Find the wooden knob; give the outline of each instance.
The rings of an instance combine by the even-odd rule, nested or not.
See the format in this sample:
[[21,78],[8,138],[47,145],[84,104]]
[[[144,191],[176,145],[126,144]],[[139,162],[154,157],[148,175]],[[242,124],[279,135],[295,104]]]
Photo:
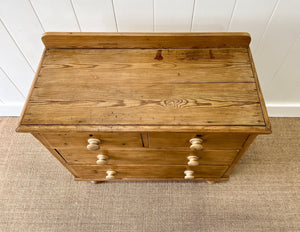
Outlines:
[[199,164],[198,159],[200,158],[197,156],[188,156],[187,159],[189,160],[188,163],[189,166],[198,166]]
[[193,138],[191,139],[190,140],[190,144],[191,142],[190,149],[193,150],[198,151],[203,149],[203,146],[200,144],[204,141],[202,139],[198,138]]
[[92,138],[88,139],[88,141],[89,145],[88,143],[87,148],[87,149],[91,151],[95,151],[100,149],[100,145],[98,144],[100,144],[100,140],[95,138]]
[[185,177],[184,178],[188,180],[194,179],[194,175],[193,177],[194,171],[190,170],[186,170],[184,171]]
[[106,178],[107,180],[111,180],[115,178],[115,176],[114,175],[118,172],[111,170],[109,170],[105,173],[107,174]]
[[99,165],[106,165],[108,161],[106,160],[110,158],[109,157],[105,155],[101,154],[97,156],[98,161],[97,159],[96,163]]

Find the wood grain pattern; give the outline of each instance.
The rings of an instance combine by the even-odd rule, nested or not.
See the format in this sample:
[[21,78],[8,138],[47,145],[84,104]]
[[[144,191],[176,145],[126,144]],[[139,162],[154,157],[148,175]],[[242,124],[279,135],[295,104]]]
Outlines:
[[247,49],[169,49],[165,50],[149,49],[144,50],[138,49],[129,49],[131,50],[119,49],[56,49],[47,51],[40,74],[39,82],[36,88],[41,88],[47,85],[52,86],[56,84],[67,86],[72,83],[82,86],[85,84],[102,84],[109,83],[114,84],[122,83],[128,85],[136,83],[146,83],[161,84],[172,83],[174,84],[223,82],[227,83],[234,82],[254,82],[252,71]]
[[72,148],[77,149],[78,152],[86,152],[88,151],[86,147],[88,144],[87,140],[90,138],[95,138],[100,140],[100,148],[104,148],[119,147],[123,149],[127,147],[143,147],[143,145],[140,133],[131,132],[123,133],[113,132],[115,133],[109,132],[103,132],[89,133],[56,133],[50,134],[44,133],[43,136],[53,147],[58,148]]
[[[246,1],[225,0],[220,2],[216,0],[200,0],[195,2],[192,30],[203,31],[219,31],[226,26],[232,16],[228,31],[246,31],[251,33],[251,48],[255,56],[255,61],[259,76],[264,92],[266,103],[270,104],[274,116],[282,114],[293,116],[299,115],[299,92],[295,84],[299,73],[298,66],[288,67],[288,75],[282,63],[291,64],[295,59],[291,55],[294,51],[297,55],[300,50],[292,47],[300,32],[300,26],[299,1],[284,1],[272,0],[262,1],[258,0]],[[20,89],[30,83],[34,74],[26,74],[28,70],[22,65],[18,65],[23,53],[33,66],[33,70],[36,70],[36,62],[41,54],[40,45],[44,45],[40,41],[41,29],[38,20],[41,13],[41,23],[47,31],[67,30],[72,30],[73,26],[68,26],[70,11],[65,7],[66,1],[69,6],[71,0],[50,1],[34,1],[32,8],[29,1],[12,0],[3,2],[0,8],[1,19],[11,36],[4,40],[0,56],[4,57],[0,62],[2,67]],[[76,0],[72,3],[80,25],[83,31],[108,31],[112,24],[107,22],[113,17],[112,0],[85,0]],[[170,0],[169,8],[159,9],[155,4],[162,1],[149,1],[154,3],[155,9],[160,10],[161,14],[167,15],[174,5]],[[14,40],[22,52],[7,51],[9,46]],[[55,22],[43,19],[55,7],[60,8],[58,12],[54,10],[50,17],[55,17]],[[35,6],[34,2],[40,2],[39,5],[45,5],[46,13]],[[176,22],[182,17],[177,14],[171,19],[171,23]],[[172,30],[181,29],[181,23],[176,23]],[[157,12],[154,12],[154,22],[158,20]],[[140,13],[139,9],[133,7],[132,11]],[[232,2],[236,2],[234,9],[230,7]],[[205,26],[197,28],[198,22]],[[65,14],[61,14],[61,9],[66,9]],[[15,111],[15,116],[19,116],[19,111]],[[125,6],[128,1],[121,0]],[[132,24],[141,23],[140,19]],[[183,14],[192,14],[191,10]],[[267,91],[271,85],[273,91]],[[229,18],[226,16],[229,8]],[[6,36],[1,33],[1,39]],[[56,6],[47,7],[48,4]],[[23,93],[27,95],[28,89]],[[20,106],[24,102],[18,102]],[[11,105],[3,108],[10,107],[15,108]],[[121,19],[116,15],[118,21]],[[259,49],[255,50],[257,44]]]
[[110,84],[104,82],[102,84],[101,80],[90,83],[81,84],[80,92],[72,91],[79,85],[73,82],[60,84],[61,89],[53,84],[44,85],[40,87],[38,82],[30,100],[30,105],[47,102],[50,109],[52,104],[63,102],[70,105],[78,103],[86,104],[85,103],[98,104],[98,106],[111,107],[111,110],[120,108],[145,106],[149,105],[155,107],[155,106],[164,107],[179,108],[208,107],[243,106],[259,104],[255,83],[238,83],[234,84],[230,83],[196,83],[192,84],[186,83],[174,83],[168,84],[156,83],[134,83],[134,81],[127,82],[121,81]]
[[[68,37],[70,41],[76,41],[76,37],[85,40],[86,37],[106,39],[110,36],[124,40],[124,44],[139,40],[146,44],[154,38],[160,37],[169,43],[181,43],[183,37],[191,41],[196,38],[213,44],[217,41],[222,41],[224,46],[220,49],[180,49],[180,45],[173,49],[56,49],[47,51],[26,111],[22,121],[22,125],[56,125],[58,130],[59,125],[98,125],[113,130],[117,126],[145,127],[136,130],[147,131],[157,130],[150,127],[171,126],[181,127],[188,126],[228,126],[227,130],[235,130],[231,126],[259,126],[253,130],[263,131],[265,124],[257,93],[257,89],[247,48],[241,48],[235,37],[248,38],[245,34],[218,33],[166,34],[119,34],[76,33],[71,35],[67,33],[49,34],[49,36]],[[235,48],[231,48],[226,45],[227,39],[236,43]],[[46,36],[51,41],[56,41],[54,38],[50,39]]]
[[[85,84],[79,91],[73,91],[72,84],[61,85],[62,89],[54,87],[44,88],[42,91],[34,90],[33,97],[40,96],[41,99],[32,100],[28,106],[23,119],[23,124],[84,124],[121,125],[128,124],[145,125],[149,124],[160,125],[253,125],[264,125],[259,102],[257,97],[255,84],[251,83],[232,84],[218,83],[213,85],[205,84],[186,84],[178,85],[166,84],[162,89],[160,85],[148,84],[138,84],[130,86],[122,85],[122,82],[113,88],[109,88],[110,84],[101,84],[101,88],[96,85]],[[56,110],[64,107],[64,111]],[[62,88],[68,85],[70,88]],[[95,96],[90,98],[91,94]]]
[[[18,131],[22,124],[23,119],[25,114],[26,109],[28,105],[30,97],[31,97],[34,87],[35,84],[38,79],[38,76],[42,66],[42,62],[43,63],[46,51],[46,49],[44,49],[43,52],[41,59],[38,66],[37,72],[36,72],[31,86],[28,94],[26,98],[26,100],[23,108],[18,122],[18,126],[16,130],[17,131]],[[36,131],[34,132],[38,132],[40,131]]]
[[122,150],[110,150],[102,149],[98,152],[94,152],[88,151],[83,153],[79,151],[75,148],[59,148],[58,151],[62,154],[64,158],[69,164],[92,165],[96,165],[97,155],[102,154],[108,156],[107,163],[109,165],[129,165],[133,166],[138,165],[186,165],[188,161],[187,157],[190,155],[195,155],[199,157],[198,161],[201,166],[201,164],[212,165],[230,165],[237,154],[238,150],[204,150],[197,153],[196,154],[186,150],[154,149]]
[[169,178],[163,177],[146,177],[130,178],[116,179],[112,180],[108,180],[101,178],[84,178],[74,177],[74,180],[77,181],[89,181],[94,184],[97,184],[106,181],[116,181],[116,182],[125,180],[126,181],[169,181],[190,181],[188,182],[195,181],[212,181],[216,182],[223,181],[228,181],[229,179],[229,177],[198,177],[198,176],[193,179],[189,180],[185,180],[180,177],[173,177]]
[[[45,59],[42,65],[51,67],[56,65],[61,66],[74,65],[75,69],[78,64],[78,68],[82,68],[80,65],[86,65],[84,67],[90,65],[90,68],[94,68],[102,64],[111,65],[109,64],[120,65],[124,64],[141,65],[145,63],[175,63],[187,65],[199,65],[199,68],[208,68],[213,67],[214,64],[222,64],[221,68],[231,64],[249,64],[250,60],[248,54],[248,48],[240,48],[206,48],[198,49],[194,48],[186,49],[182,48],[158,49],[150,49],[152,48],[144,49],[139,48],[137,49],[122,49],[118,48],[114,49],[77,49],[79,48],[73,49],[48,49],[45,55]],[[113,66],[107,66],[107,68],[113,68]],[[248,70],[240,70],[244,72]],[[251,74],[251,70],[247,72]]]
[[[211,182],[228,179],[230,173],[257,134],[262,133],[272,133],[249,47],[250,38],[247,34],[235,33],[147,34],[57,33],[47,33],[43,38],[46,48],[17,130],[32,132],[64,166],[70,170],[77,180],[105,181],[116,180],[184,180],[190,178]],[[198,150],[190,151],[190,139],[195,137],[199,139]]]
[[[92,165],[88,166],[84,165],[71,165],[72,169],[74,169],[80,178],[84,178],[105,179],[107,169],[108,170],[113,170],[117,172],[114,179],[124,179],[124,180],[132,178],[146,178],[144,177],[151,178],[182,178],[184,181],[184,171],[186,170],[186,166],[182,165],[183,166],[167,166],[169,165],[161,166],[149,166],[145,167],[137,166],[131,167],[133,166],[102,166]],[[208,165],[204,166],[198,166],[191,169],[195,171],[194,176],[197,177],[221,177],[227,168],[227,166],[213,166]]]
[[143,132],[139,134],[141,134],[141,136],[143,147],[148,148],[149,146],[149,140],[148,133],[147,132]]
[[249,135],[247,139],[243,145],[243,147],[239,152],[235,158],[232,163],[226,171],[223,176],[224,177],[228,177],[230,175],[234,168],[237,164],[243,155],[254,140],[255,139],[257,135],[255,134],[251,134],[253,135]]
[[[101,79],[97,79],[93,82],[82,84],[78,92],[73,90],[78,86],[75,79],[73,83],[63,82],[59,84],[60,88],[57,88],[57,83],[50,84],[46,83],[45,85],[37,83],[33,92],[31,100],[23,119],[23,124],[83,124],[121,125],[128,124],[145,125],[149,124],[158,125],[175,125],[264,125],[256,89],[255,83],[239,83],[235,84],[231,83],[175,84],[164,84],[163,89],[161,84],[148,83],[146,84],[120,81],[114,85],[108,82],[101,82]],[[56,111],[63,107],[65,111]],[[198,117],[194,117],[197,113]]]
[[250,58],[252,70],[255,80],[255,81],[257,88],[258,91],[257,92],[260,99],[260,103],[262,110],[265,123],[266,127],[269,131],[270,134],[272,132],[271,128],[271,124],[268,115],[267,110],[264,99],[259,82],[257,74],[254,63],[252,55],[251,50],[252,49],[248,48],[248,53]]
[[[100,102],[53,102],[50,107],[49,102],[41,103],[35,103],[28,105],[22,124],[32,124],[75,125],[103,125],[110,127],[121,125],[140,126],[145,125],[149,125],[157,126],[161,125],[178,126],[184,125],[188,126],[207,125],[230,125],[234,126],[243,125],[264,125],[263,117],[259,116],[261,109],[259,103],[242,103],[222,104],[215,107],[203,106],[198,107],[192,99],[191,104],[196,107],[181,107],[181,105],[185,105],[187,101],[180,99],[171,99],[156,103],[149,101],[145,103],[140,101],[126,102],[122,100],[107,104]],[[62,111],[57,109],[65,109]],[[198,114],[198,118],[194,116]]]
[[171,148],[184,147],[188,149],[191,145],[190,140],[195,137],[199,137],[203,140],[202,144],[204,149],[240,149],[248,136],[248,134],[244,134],[236,133],[235,134],[229,133],[211,133],[205,134],[200,132],[188,133],[178,133],[156,132],[149,132],[149,148]]
[[56,75],[58,82],[65,81],[72,77],[76,81],[80,82],[80,77],[90,78],[87,80],[95,81],[100,78],[105,82],[109,78],[115,82],[117,76],[119,80],[130,81],[140,78],[141,83],[148,82],[150,77],[155,82],[159,82],[158,77],[162,76],[166,76],[166,80],[159,80],[163,83],[178,82],[182,83],[197,82],[254,82],[254,81],[247,49],[234,49],[143,49],[132,49],[128,50],[124,49],[60,49],[48,50],[45,56],[42,69],[40,73],[42,83],[47,83],[53,81],[53,78],[49,79],[49,75]]
[[239,47],[248,48],[251,39],[249,33],[79,33],[74,32],[68,33],[60,32],[48,32],[43,34],[42,40],[46,48],[124,48],[155,48],[159,49],[168,48],[226,48]]
[[78,177],[77,173],[74,171],[70,165],[68,165],[67,161],[54,149],[43,136],[39,133],[32,133],[33,136],[46,147],[53,156],[69,171],[72,173],[75,178]]
[[127,132],[142,132],[146,131],[153,132],[162,132],[160,131],[169,132],[191,132],[200,131],[204,133],[240,133],[263,134],[271,134],[270,130],[264,126],[231,126],[221,125],[217,126],[205,125],[195,125],[191,126],[187,125],[182,125],[174,127],[174,125],[109,125],[111,126],[103,125],[66,125],[34,125],[30,124],[26,125],[22,124],[15,130],[18,132],[44,132],[48,133],[67,132],[100,132],[98,131],[107,132],[120,132],[118,131]]

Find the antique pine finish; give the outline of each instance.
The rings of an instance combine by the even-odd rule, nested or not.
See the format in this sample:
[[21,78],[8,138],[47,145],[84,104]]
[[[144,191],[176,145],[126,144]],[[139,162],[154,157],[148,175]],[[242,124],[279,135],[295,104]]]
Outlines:
[[45,45],[45,49],[17,129],[18,132],[30,132],[74,175],[75,180],[100,181],[125,180],[204,180],[211,184],[217,181],[227,180],[234,167],[257,135],[271,133],[271,128],[249,47],[250,37],[248,33],[46,33],[42,38]]

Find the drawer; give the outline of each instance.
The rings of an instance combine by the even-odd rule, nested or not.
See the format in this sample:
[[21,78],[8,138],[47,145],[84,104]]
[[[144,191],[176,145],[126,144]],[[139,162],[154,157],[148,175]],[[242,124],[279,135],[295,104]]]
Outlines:
[[141,133],[129,132],[124,132],[120,133],[114,132],[105,132],[97,133],[78,132],[74,133],[57,133],[42,134],[42,135],[52,147],[59,149],[62,148],[66,148],[75,150],[81,153],[88,152],[87,145],[89,144],[88,141],[91,138],[95,138],[100,140],[99,144],[99,148],[94,150],[99,150],[102,148],[110,148],[117,147],[121,148],[134,147],[143,147],[143,143]]
[[[186,173],[184,173],[187,169],[185,165],[179,166],[149,166],[145,167],[141,166],[110,166],[112,167],[105,166],[101,166],[93,165],[89,166],[83,165],[72,165],[71,167],[79,178],[86,179],[98,179],[107,180],[108,175],[107,171],[113,171],[116,173],[111,175],[116,180],[120,179],[141,178],[180,178],[184,179]],[[198,166],[192,168],[194,178],[213,177],[221,177],[224,173],[227,170],[228,166]]]
[[[219,165],[230,165],[235,157],[239,150],[203,150],[195,154],[190,151],[184,150],[157,150],[153,149],[129,150],[102,150],[98,153],[93,152],[89,152],[81,153],[73,149],[58,149],[60,153],[69,164],[86,164],[95,165],[97,161],[99,159],[103,162],[98,162],[100,166],[101,165],[187,165],[189,161],[191,165],[212,164]],[[100,154],[104,155],[98,159],[97,156]]]
[[248,134],[240,133],[203,133],[205,134],[197,133],[173,133],[156,132],[149,133],[149,146],[152,148],[175,148],[179,147],[184,148],[189,148],[191,144],[190,139],[197,137],[201,138],[202,142],[203,140],[202,145],[204,149],[240,149],[248,136]]

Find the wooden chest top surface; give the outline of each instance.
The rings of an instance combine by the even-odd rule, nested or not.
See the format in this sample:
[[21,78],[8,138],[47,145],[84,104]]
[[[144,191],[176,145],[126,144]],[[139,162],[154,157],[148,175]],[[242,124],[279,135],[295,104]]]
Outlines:
[[95,130],[112,131],[193,131],[197,130],[217,132],[242,131],[257,133],[270,133],[270,125],[255,70],[249,47],[250,37],[245,33],[230,33],[152,34],[111,34],[89,33],[45,33],[43,40],[46,48],[19,124],[18,131],[35,131],[48,130],[63,131],[68,130],[91,131]]

